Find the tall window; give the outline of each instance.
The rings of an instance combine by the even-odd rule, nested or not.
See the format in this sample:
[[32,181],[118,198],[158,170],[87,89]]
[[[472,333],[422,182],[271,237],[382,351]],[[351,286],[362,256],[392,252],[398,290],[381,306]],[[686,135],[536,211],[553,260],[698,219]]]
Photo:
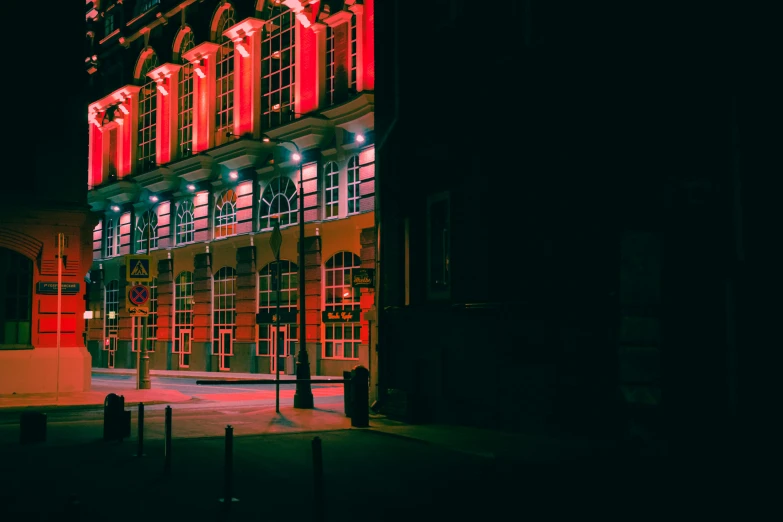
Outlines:
[[351,18],[350,27],[350,88],[356,93],[357,83],[357,17],[354,13]]
[[426,231],[427,243],[427,259],[428,269],[427,273],[428,297],[433,299],[448,298],[450,294],[450,224],[449,193],[441,193],[427,198],[427,227]]
[[190,155],[192,151],[193,109],[193,65],[180,57],[194,47],[194,40],[192,32],[188,31],[183,37],[179,53],[182,66],[179,72],[178,131],[180,157],[186,157]]
[[339,182],[339,171],[336,162],[328,162],[324,167],[324,218],[327,219],[339,216],[339,194],[338,190]]
[[294,95],[295,77],[295,14],[284,6],[270,2],[263,31],[262,50],[262,128],[273,128],[294,119],[295,103]]
[[116,334],[118,330],[119,316],[119,283],[116,279],[108,283],[105,288],[105,294],[104,305],[105,303],[104,320],[105,336],[109,336],[111,334]]
[[194,242],[194,206],[192,200],[185,200],[179,203],[177,211],[176,232],[176,241],[178,245]]
[[141,0],[137,5],[137,10],[136,15],[141,14],[152,8],[160,3],[160,0]]
[[236,225],[237,221],[236,210],[236,204],[237,200],[235,191],[229,189],[223,193],[217,201],[215,217],[215,232],[214,237],[218,238],[231,236],[236,234]]
[[140,79],[142,86],[139,95],[139,114],[137,168],[137,172],[146,172],[155,168],[156,154],[156,143],[157,97],[157,83],[146,75],[158,65],[158,58],[153,52],[146,59],[142,68]]
[[359,166],[359,157],[355,155],[349,159],[347,171],[347,202],[348,214],[354,214],[359,212],[360,208],[360,189]]
[[114,31],[115,27],[114,20],[114,12],[107,12],[104,16],[104,38],[110,34]]
[[[353,311],[358,315],[360,308],[360,289],[352,287],[351,282],[352,269],[361,267],[360,257],[350,252],[339,252],[326,261],[324,266],[325,278],[324,288],[325,294],[325,308],[326,312]],[[324,357],[331,358],[358,359],[361,328],[359,320],[350,322],[330,322],[324,323],[325,332]]]
[[105,243],[106,247],[106,258],[119,255],[120,249],[120,229],[119,218],[115,218],[107,219],[106,232],[106,239]]
[[156,210],[149,210],[137,217],[136,234],[136,252],[147,252],[148,244],[150,249],[158,247],[158,220]]
[[[259,311],[275,312],[277,304],[277,288],[275,284],[279,280],[280,292],[280,311],[296,311],[298,300],[298,265],[286,260],[281,260],[278,278],[273,278],[274,264],[270,263],[259,272]],[[270,351],[272,339],[271,324],[260,324],[258,330],[258,346],[257,355],[270,355]],[[287,353],[296,353],[296,344],[298,339],[296,322],[287,323],[288,331],[288,348]]]
[[[173,353],[180,353],[180,367],[188,367],[191,350],[190,337],[193,327],[193,272],[181,272],[175,279],[174,326],[174,335],[172,349]],[[181,332],[188,332],[188,337],[183,336]]]
[[267,229],[273,227],[271,217],[276,215],[279,216],[281,226],[298,223],[298,202],[297,191],[294,182],[285,176],[280,176],[269,183],[262,194],[259,211],[260,215],[260,229]]
[[217,39],[221,44],[217,51],[216,59],[217,103],[216,122],[215,126],[216,132],[216,144],[224,144],[227,140],[227,133],[233,131],[234,85],[234,45],[230,38],[223,36],[223,32],[235,24],[234,10],[230,8],[222,13],[217,31]]
[[32,294],[33,272],[33,262],[25,256],[12,250],[0,247],[0,301],[0,345],[30,345],[31,339]]
[[[234,331],[235,325],[235,319],[236,273],[234,269],[230,267],[223,267],[214,275],[213,284],[213,326],[214,332],[213,339],[213,353],[217,354],[221,330],[230,330]],[[228,345],[223,349],[229,349]]]
[[331,26],[327,26],[326,49],[326,86],[328,105],[332,105],[334,102],[335,74],[335,63],[334,40],[334,33]]
[[[148,303],[148,308],[146,342],[148,351],[154,351],[157,334],[158,306],[157,283],[157,278],[154,278],[149,284],[150,292]],[[132,344],[132,351],[138,351],[143,338],[143,319],[140,317],[134,317],[134,341]]]

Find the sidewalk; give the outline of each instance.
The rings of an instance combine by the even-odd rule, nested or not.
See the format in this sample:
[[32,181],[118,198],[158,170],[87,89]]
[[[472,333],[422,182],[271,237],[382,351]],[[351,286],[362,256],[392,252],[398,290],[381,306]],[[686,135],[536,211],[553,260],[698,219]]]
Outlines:
[[[155,377],[176,378],[189,378],[193,379],[238,381],[247,380],[275,380],[275,374],[257,373],[219,372],[177,370],[158,370],[150,369],[150,375]],[[92,368],[92,374],[136,375],[137,369],[97,368]],[[338,379],[342,380],[343,376],[316,376],[312,375],[310,379]],[[295,380],[297,376],[280,374],[280,380]]]
[[[106,395],[111,392],[103,390],[95,391],[60,393],[58,397],[55,393],[37,394],[22,394],[0,395],[0,410],[6,412],[16,410],[22,410],[33,407],[39,408],[53,408],[87,406],[103,405]],[[124,389],[117,394],[124,396],[126,405],[130,403],[138,403],[142,402],[146,405],[169,403],[181,403],[189,401],[191,397],[176,390],[154,389],[139,390],[135,389],[128,390]]]

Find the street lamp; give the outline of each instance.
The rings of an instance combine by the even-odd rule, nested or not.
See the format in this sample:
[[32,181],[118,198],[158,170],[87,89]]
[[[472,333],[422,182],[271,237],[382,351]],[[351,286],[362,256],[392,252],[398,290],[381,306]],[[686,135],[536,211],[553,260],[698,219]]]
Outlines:
[[275,139],[263,134],[261,142],[280,144],[286,143],[291,145],[297,150],[294,158],[299,164],[299,234],[298,269],[299,317],[299,350],[297,356],[296,379],[296,389],[294,397],[294,408],[309,409],[314,408],[310,379],[310,369],[309,360],[306,349],[306,324],[305,301],[305,272],[304,268],[305,260],[304,250],[305,232],[305,225],[303,181],[303,157],[297,144],[292,141]]

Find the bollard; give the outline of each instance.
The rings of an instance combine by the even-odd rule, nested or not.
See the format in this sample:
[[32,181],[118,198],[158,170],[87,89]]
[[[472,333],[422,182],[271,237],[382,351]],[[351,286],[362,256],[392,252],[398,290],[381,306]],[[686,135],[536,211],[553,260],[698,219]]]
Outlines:
[[365,367],[358,365],[351,372],[352,377],[351,390],[352,395],[351,424],[352,427],[369,427],[369,371]]
[[223,509],[227,511],[230,510],[230,505],[239,500],[233,497],[232,489],[233,463],[233,428],[231,425],[227,425],[225,429],[225,453],[224,476],[224,496],[220,500],[223,505]]
[[171,406],[166,406],[165,411],[165,433],[164,456],[164,474],[170,474],[171,466],[171,445],[172,423],[172,411]]
[[140,402],[138,408],[138,420],[137,424],[138,432],[137,439],[138,437],[138,447],[136,457],[141,457],[145,456],[143,452],[143,443],[144,421],[144,406],[143,402]]
[[312,441],[313,468],[314,476],[314,521],[321,522],[325,519],[324,506],[323,473],[322,446],[320,437],[316,436]]

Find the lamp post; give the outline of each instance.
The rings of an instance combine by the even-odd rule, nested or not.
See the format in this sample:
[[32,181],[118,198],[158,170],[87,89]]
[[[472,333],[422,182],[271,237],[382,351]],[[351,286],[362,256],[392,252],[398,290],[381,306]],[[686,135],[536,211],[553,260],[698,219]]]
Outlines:
[[310,381],[310,366],[306,348],[306,324],[305,301],[305,272],[304,267],[305,257],[304,252],[305,224],[303,181],[303,158],[297,144],[293,141],[274,139],[264,135],[261,142],[278,144],[287,143],[295,148],[299,164],[299,234],[298,267],[299,318],[299,350],[297,356],[296,379],[296,389],[294,397],[294,407],[302,409],[312,409],[314,405]]

